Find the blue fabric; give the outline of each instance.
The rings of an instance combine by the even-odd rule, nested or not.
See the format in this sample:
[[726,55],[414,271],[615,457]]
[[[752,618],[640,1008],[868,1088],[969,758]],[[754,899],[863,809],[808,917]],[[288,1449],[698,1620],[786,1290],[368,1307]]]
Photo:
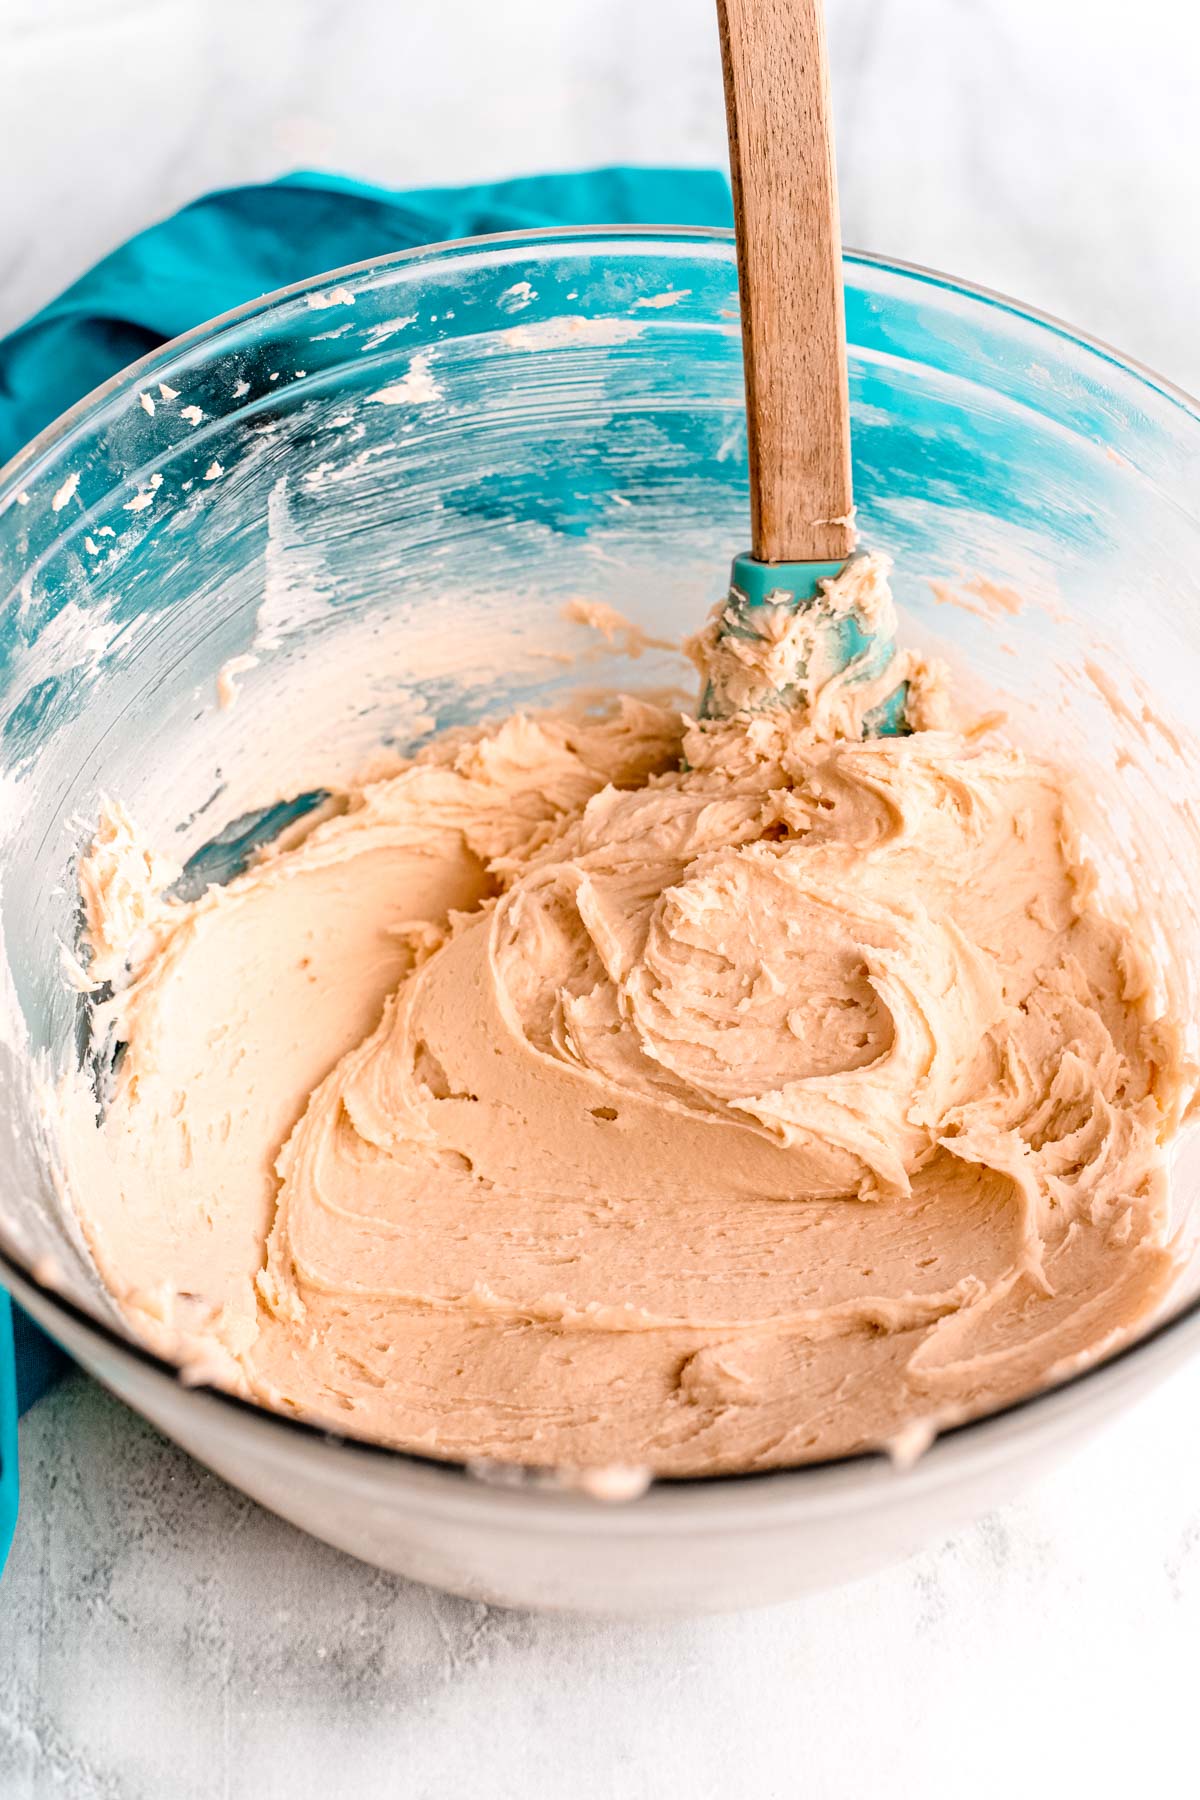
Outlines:
[[0,344],[0,463],[93,387],[158,344],[262,293],[324,271],[428,243],[495,232],[560,225],[631,224],[730,225],[732,218],[728,183],[717,171],[612,168],[573,174],[533,176],[470,187],[391,192],[325,174],[301,174],[270,184],[233,189],[206,196],[121,246]]
[[[324,271],[428,243],[497,232],[558,226],[628,224],[730,226],[732,214],[728,182],[720,171],[615,167],[578,173],[539,175],[467,187],[390,191],[326,173],[300,173],[275,183],[237,188],[207,195],[118,248],[28,322],[0,341],[0,464],[49,423],[109,376],[165,341],[248,299]],[[67,1360],[25,1316],[15,1313],[18,1406],[27,1408],[57,1377]],[[9,1351],[0,1340],[0,1363]]]
[[55,1383],[70,1364],[67,1355],[50,1339],[14,1303],[12,1329],[16,1371],[16,1396],[18,1413],[23,1413]]
[[12,1353],[12,1334],[8,1296],[0,1289],[0,1572],[2,1572],[11,1542],[18,1510],[19,1478],[16,1441],[17,1437],[16,1401]]

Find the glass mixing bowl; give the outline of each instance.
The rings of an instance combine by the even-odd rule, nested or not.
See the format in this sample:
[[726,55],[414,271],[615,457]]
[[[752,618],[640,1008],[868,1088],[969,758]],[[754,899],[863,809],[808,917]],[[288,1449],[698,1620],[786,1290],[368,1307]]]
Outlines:
[[[872,1454],[765,1475],[660,1482],[625,1504],[523,1478],[506,1485],[455,1466],[350,1441],[195,1385],[130,1341],[96,1281],[61,1188],[40,1094],[79,1055],[80,1005],[59,960],[78,928],[74,861],[107,792],[202,882],[230,872],[255,841],[382,745],[405,748],[433,728],[551,701],[580,686],[678,682],[679,659],[656,649],[634,663],[603,646],[576,663],[584,633],[561,616],[568,596],[608,601],[660,638],[696,627],[748,538],[743,392],[732,239],[720,231],[556,232],[458,243],[358,266],[264,298],[163,348],[78,405],[0,474],[0,1124],[0,1271],[22,1304],[95,1376],[222,1476],[315,1535],[385,1567],[492,1602],[659,1612],[763,1603],[867,1571],[976,1515],[1147,1387],[1200,1340],[1200,1274],[1193,1261],[1164,1316],[1133,1346],[1033,1399],[949,1431],[907,1468]],[[1200,721],[1200,411],[1175,389],[1050,321],[937,276],[852,255],[846,266],[856,490],[865,542],[891,550],[909,635],[933,637],[1090,770],[1172,903],[1169,942],[1189,1019],[1196,1007],[1200,850],[1184,814],[1199,786],[1183,729]],[[1135,703],[1125,720],[1084,660],[1103,658]],[[1185,1147],[1176,1179],[1184,1231],[1200,1167]],[[218,673],[245,655],[236,705],[220,705]],[[963,604],[939,605],[929,579],[947,582]]]

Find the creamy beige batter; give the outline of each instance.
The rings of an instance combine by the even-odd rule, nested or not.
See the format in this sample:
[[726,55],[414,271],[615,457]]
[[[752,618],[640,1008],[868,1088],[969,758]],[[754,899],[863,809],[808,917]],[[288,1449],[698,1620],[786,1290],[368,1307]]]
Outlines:
[[[891,1439],[917,1421],[961,1416],[1012,1398],[1108,1349],[1148,1315],[1172,1278],[1164,1152],[1193,1091],[1150,961],[1129,928],[1100,910],[1061,770],[985,731],[950,727],[939,671],[902,652],[883,688],[821,671],[808,625],[766,608],[758,641],[700,638],[701,673],[740,715],[707,725],[626,696],[603,717],[524,717],[435,741],[398,771],[355,788],[262,855],[249,872],[188,905],[161,898],[174,873],[113,807],[82,870],[87,978],[118,988],[97,1006],[96,1031],[125,1044],[100,1118],[82,1080],[63,1092],[69,1173],[100,1270],[133,1324],[153,1342],[273,1406],[435,1454],[581,1467],[624,1463],[676,1474],[782,1465]],[[883,564],[864,559],[825,602],[877,627],[891,615]],[[862,741],[861,718],[899,676],[908,679],[913,736]],[[792,708],[760,710],[764,684],[788,687]]]

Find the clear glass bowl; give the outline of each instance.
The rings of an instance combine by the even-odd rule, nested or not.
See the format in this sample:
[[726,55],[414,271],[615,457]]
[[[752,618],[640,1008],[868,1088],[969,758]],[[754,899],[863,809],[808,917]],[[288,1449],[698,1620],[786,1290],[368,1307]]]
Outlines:
[[[0,1272],[32,1314],[100,1379],[225,1478],[316,1535],[378,1564],[490,1601],[631,1611],[714,1608],[769,1601],[866,1571],[979,1513],[1152,1382],[1200,1339],[1200,1273],[1193,1264],[1164,1319],[1111,1360],[1001,1413],[947,1432],[908,1469],[873,1454],[764,1475],[662,1482],[623,1505],[525,1480],[506,1487],[453,1466],[350,1441],[180,1381],[175,1370],[130,1342],[96,1282],[59,1190],[37,1091],[78,1056],[79,1000],[61,977],[60,950],[77,932],[74,860],[106,792],[202,878],[219,877],[281,816],[276,803],[345,777],[380,743],[405,747],[429,728],[555,700],[582,676],[548,652],[580,648],[560,608],[574,594],[610,602],[660,637],[696,626],[748,537],[744,413],[732,239],[723,232],[620,230],[481,239],[388,258],[266,297],[163,348],[78,405],[0,474],[0,1117],[10,1147],[0,1167]],[[934,634],[1051,739],[1083,755],[1178,902],[1169,947],[1195,1019],[1200,853],[1177,808],[1190,791],[1187,756],[1120,757],[1114,718],[1095,685],[1063,676],[1100,653],[1185,728],[1200,725],[1200,412],[1183,394],[1052,322],[939,277],[853,255],[846,264],[856,490],[865,541],[892,551],[911,634]],[[978,573],[1033,602],[1013,617],[936,604],[929,578],[962,584]],[[658,651],[635,663],[601,654],[581,678],[608,686],[677,681],[678,660]],[[235,708],[219,707],[218,671],[255,646]],[[326,675],[331,661],[356,673],[349,707]],[[1176,1187],[1190,1202],[1200,1168],[1185,1149]]]

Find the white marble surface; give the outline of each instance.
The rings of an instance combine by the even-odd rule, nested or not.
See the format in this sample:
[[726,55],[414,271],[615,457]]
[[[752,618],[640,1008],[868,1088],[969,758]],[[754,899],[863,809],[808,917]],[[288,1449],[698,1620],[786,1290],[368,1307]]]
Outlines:
[[[722,162],[725,148],[712,0],[440,0],[432,7],[399,0],[1,0],[0,42],[0,331],[18,321],[122,237],[208,188],[320,165],[394,184],[459,180],[616,160]],[[1193,229],[1200,189],[1200,110],[1195,101],[1200,12],[1185,0],[903,0],[828,0],[846,241],[962,274],[1065,316],[1194,389],[1200,385],[1193,298],[1200,284],[1200,234]]]
[[[924,1796],[1178,1791],[1192,1756],[1195,1648],[1200,1632],[1200,1368],[1184,1374],[1020,1504],[877,1581],[768,1613],[667,1629],[496,1614],[385,1578],[302,1538],[218,1484],[81,1378],[38,1407],[22,1431],[24,1505],[17,1546],[0,1590],[0,1794],[7,1800],[454,1794],[604,1796]],[[379,0],[0,0],[0,331],[21,318],[123,236],[209,187],[321,164],[397,185],[620,160],[717,162],[724,149],[710,0],[442,0],[430,7]],[[1184,0],[911,0],[829,0],[847,240],[963,274],[1054,310],[1200,390],[1193,298],[1200,287],[1200,111],[1193,96],[1200,21]]]
[[1025,1498],[939,1548],[867,1582],[770,1611],[685,1624],[639,1625],[494,1611],[387,1577],[304,1538],[206,1474],[80,1377],[39,1407],[23,1429],[24,1504],[13,1561],[0,1589],[0,1792],[6,1800],[276,1800],[476,1797],[480,1800],[792,1800],[958,1800],[1194,1793],[1196,1645],[1200,1622],[1200,1366],[1186,1370]]

